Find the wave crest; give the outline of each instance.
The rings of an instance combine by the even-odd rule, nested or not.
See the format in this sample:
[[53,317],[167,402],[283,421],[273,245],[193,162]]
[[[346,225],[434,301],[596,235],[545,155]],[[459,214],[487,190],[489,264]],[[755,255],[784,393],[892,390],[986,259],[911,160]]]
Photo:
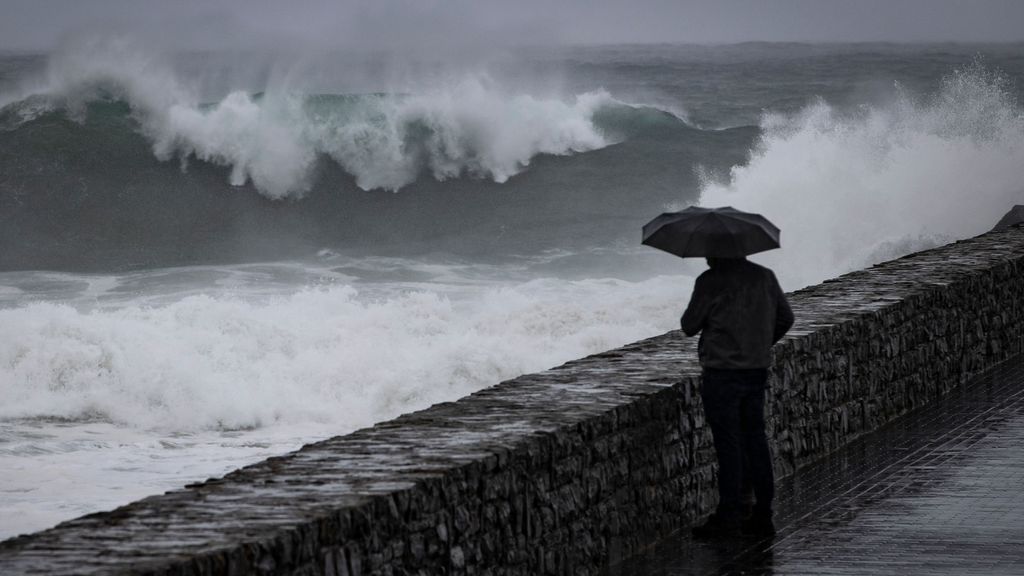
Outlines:
[[1024,202],[1021,167],[1024,163],[1024,115],[1005,77],[976,62],[945,77],[937,93],[918,99],[898,86],[889,105],[862,108],[853,114],[845,114],[823,101],[814,102],[794,116],[768,114],[762,121],[763,135],[745,165],[733,167],[726,182],[704,181],[701,192],[702,205],[731,205],[766,215],[783,229],[783,249],[757,257],[777,269],[787,288],[795,288],[917,250],[987,231],[1012,204]]
[[566,154],[597,149],[609,145],[609,139],[599,132],[593,121],[595,110],[614,101],[604,92],[585,93],[568,102],[552,99],[540,99],[527,94],[505,95],[485,77],[466,77],[449,86],[421,94],[372,98],[352,112],[344,108],[328,107],[326,113],[316,114],[310,131],[318,149],[327,153],[357,179],[357,184],[364,189],[376,188],[395,189],[410,183],[422,172],[428,172],[438,181],[467,175],[502,182],[524,169],[537,154]]
[[350,286],[310,289],[267,300],[194,294],[159,306],[140,300],[112,309],[79,310],[69,305],[39,302],[0,311],[0,322],[12,329],[0,331],[0,419],[36,418],[99,419],[142,429],[159,428],[171,431],[254,428],[276,424],[331,423],[339,433],[461,396],[507,378],[539,370],[669,329],[679,292],[680,277],[661,277],[637,283],[613,280],[536,280],[521,284],[459,288],[450,296],[444,287],[383,297],[363,296]]
[[123,41],[99,40],[59,52],[50,58],[45,84],[29,97],[5,107],[4,126],[32,120],[45,111],[63,110],[78,121],[85,121],[91,102],[110,100],[125,102],[160,160],[180,159],[184,167],[190,157],[231,168],[230,183],[240,186],[250,181],[262,193],[273,198],[300,196],[309,189],[315,161],[327,155],[352,175],[360,188],[398,190],[426,173],[440,180],[467,176],[503,182],[524,169],[537,154],[563,155],[599,149],[615,141],[595,123],[594,114],[604,106],[623,106],[604,91],[589,92],[565,99],[509,93],[486,75],[467,75],[413,94],[307,96],[279,89],[256,95],[241,91],[232,92],[216,103],[201,103],[193,90],[176,76],[169,65]]

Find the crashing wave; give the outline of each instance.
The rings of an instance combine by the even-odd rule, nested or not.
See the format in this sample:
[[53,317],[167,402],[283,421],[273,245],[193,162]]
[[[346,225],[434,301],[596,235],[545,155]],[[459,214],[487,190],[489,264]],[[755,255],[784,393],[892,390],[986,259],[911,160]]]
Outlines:
[[509,93],[485,75],[467,75],[413,94],[307,95],[272,90],[259,95],[236,90],[215,103],[204,103],[161,61],[122,42],[104,40],[55,54],[49,61],[46,80],[34,95],[4,107],[2,125],[7,130],[55,110],[86,122],[93,104],[110,100],[125,103],[159,160],[179,159],[184,167],[190,158],[230,167],[230,183],[241,186],[250,181],[260,192],[272,198],[300,196],[309,189],[316,159],[327,155],[349,172],[362,189],[398,190],[425,174],[439,180],[466,176],[504,182],[527,167],[537,154],[564,155],[600,149],[631,133],[630,119],[641,125],[668,121],[675,126],[684,122],[666,112],[624,105],[603,91],[588,92],[564,99]]
[[728,205],[765,214],[783,229],[783,249],[757,258],[777,269],[787,288],[795,288],[907,253],[987,231],[1011,205],[1024,202],[1024,186],[1021,179],[1024,162],[1024,114],[1005,77],[976,62],[945,77],[938,92],[926,98],[916,98],[898,86],[889,105],[865,107],[849,115],[820,100],[794,115],[767,114],[762,121],[762,137],[745,165],[734,167],[725,181],[704,181],[701,196],[702,205]]

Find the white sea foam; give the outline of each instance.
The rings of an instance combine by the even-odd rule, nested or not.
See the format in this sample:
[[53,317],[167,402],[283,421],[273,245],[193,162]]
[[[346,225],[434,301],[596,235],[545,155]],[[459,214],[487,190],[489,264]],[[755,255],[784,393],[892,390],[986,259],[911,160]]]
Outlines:
[[[206,270],[177,271],[178,278],[207,277],[216,289],[182,288],[180,297],[167,293],[167,271],[144,272],[132,278],[47,277],[55,293],[87,294],[104,305],[25,301],[33,295],[12,290],[0,295],[8,307],[0,311],[0,458],[0,537],[89,511],[69,502],[87,502],[97,510],[230,468],[322,435],[341,433],[440,401],[452,400],[481,387],[673,328],[691,287],[688,277],[657,277],[639,282],[547,279],[512,283],[450,270],[420,284],[345,285],[344,272],[324,287],[283,290],[261,279],[253,292],[220,287],[239,275]],[[776,269],[790,289],[917,248],[987,230],[1010,204],[1021,202],[1024,129],[1020,109],[999,77],[974,66],[951,76],[935,96],[921,100],[902,93],[890,104],[847,115],[820,101],[793,117],[765,116],[763,138],[747,165],[733,169],[728,183],[705,182],[701,202],[763,212],[783,228],[784,249],[758,257]],[[325,112],[294,96],[232,94],[212,106],[202,106],[166,69],[129,51],[105,62],[96,52],[115,50],[109,46],[56,58],[47,90],[77,111],[101,86],[130,102],[161,158],[191,155],[232,166],[235,182],[250,180],[271,197],[301,193],[316,153],[330,154],[367,187],[398,187],[423,169],[442,179],[462,172],[502,180],[540,152],[559,153],[601,144],[588,129],[590,112],[606,95],[594,94],[568,102],[506,94],[481,78],[465,78],[431,92],[377,99],[351,113]],[[412,149],[400,145],[429,128]],[[342,257],[325,252],[320,258],[334,262]],[[127,282],[138,289],[118,291]]]
[[68,304],[38,302],[0,311],[0,390],[2,419],[53,417],[76,420],[93,418],[134,427],[180,432],[210,429],[240,429],[308,422],[334,422],[342,432],[440,401],[453,399],[486,385],[670,329],[686,288],[679,279],[659,278],[639,283],[605,280],[570,281],[540,280],[499,287],[459,288],[456,297],[427,288],[374,299],[364,298],[351,286],[307,290],[253,302],[240,297],[194,295],[160,306],[130,304],[82,311]]
[[599,107],[613,101],[605,92],[585,93],[568,102],[554,99],[542,99],[526,94],[505,94],[485,77],[468,76],[452,83],[409,96],[391,96],[372,101],[376,106],[365,106],[358,117],[340,121],[329,116],[313,130],[318,149],[325,151],[356,177],[359,187],[395,189],[412,182],[421,171],[429,171],[438,181],[467,174],[502,182],[523,169],[536,154],[563,154],[592,150],[606,146],[609,142],[594,126],[592,116]]
[[1005,78],[976,63],[945,78],[937,94],[918,99],[900,89],[889,106],[867,107],[854,114],[844,114],[824,102],[815,102],[793,117],[767,114],[762,124],[765,133],[746,165],[734,167],[727,182],[704,182],[700,202],[706,206],[730,205],[766,215],[783,229],[783,249],[756,257],[778,271],[786,288],[793,289],[906,253],[988,231],[1013,204],[1024,203],[1024,112],[1014,99]]
[[425,173],[441,180],[466,175],[502,182],[525,168],[537,154],[561,155],[601,148],[612,142],[594,126],[592,118],[599,107],[616,102],[602,90],[566,98],[540,97],[503,88],[485,74],[465,74],[379,96],[370,95],[334,101],[335,108],[284,87],[271,86],[259,97],[243,91],[231,92],[217,102],[205,105],[197,99],[196,91],[173,73],[172,67],[126,41],[105,39],[80,42],[52,55],[45,82],[35,90],[50,97],[76,117],[84,118],[87,102],[108,96],[127,101],[160,160],[196,158],[231,168],[230,180],[235,186],[251,181],[263,194],[276,198],[300,195],[308,189],[316,158],[327,154],[354,176],[360,188],[397,190]]
[[[685,276],[659,277],[637,283],[610,279],[509,281],[473,280],[474,273],[434,264],[429,271],[441,282],[350,286],[336,284],[269,295],[258,277],[248,297],[246,284],[223,287],[219,278],[253,274],[252,266],[218,275],[213,267],[135,273],[122,278],[18,273],[21,283],[60,282],[66,302],[10,302],[0,313],[0,485],[0,538],[45,527],[74,516],[105,509],[297,448],[302,443],[354,430],[441,401],[449,401],[500,381],[666,331],[675,323],[692,280]],[[199,287],[180,284],[181,298],[165,293],[166,274],[207,279],[206,294],[194,294]]]

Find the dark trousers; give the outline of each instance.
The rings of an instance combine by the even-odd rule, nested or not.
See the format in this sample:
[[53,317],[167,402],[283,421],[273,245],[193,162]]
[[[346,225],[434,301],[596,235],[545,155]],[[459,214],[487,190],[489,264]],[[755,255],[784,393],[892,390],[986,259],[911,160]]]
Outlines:
[[774,477],[771,457],[765,432],[764,410],[767,370],[734,370],[704,369],[701,391],[705,414],[712,431],[719,467],[719,501],[718,514],[724,517],[737,517],[740,513],[743,480],[746,475],[753,485],[756,501],[754,511],[755,515],[771,515],[774,492]]

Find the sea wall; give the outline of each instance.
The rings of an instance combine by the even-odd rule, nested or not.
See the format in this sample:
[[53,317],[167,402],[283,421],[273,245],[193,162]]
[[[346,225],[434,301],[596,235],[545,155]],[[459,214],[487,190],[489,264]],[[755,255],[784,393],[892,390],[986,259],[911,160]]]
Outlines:
[[[119,573],[192,575],[291,574],[365,575],[374,574],[591,574],[672,531],[692,524],[715,504],[714,453],[697,392],[699,377],[694,340],[673,332],[502,383],[455,402],[441,404],[348,435],[332,438],[208,481],[62,524],[53,529],[0,543],[0,573],[94,574]],[[949,390],[992,365],[1024,351],[1024,227],[1013,227],[878,265],[790,294],[797,325],[774,350],[768,423],[778,472],[785,475]]]

